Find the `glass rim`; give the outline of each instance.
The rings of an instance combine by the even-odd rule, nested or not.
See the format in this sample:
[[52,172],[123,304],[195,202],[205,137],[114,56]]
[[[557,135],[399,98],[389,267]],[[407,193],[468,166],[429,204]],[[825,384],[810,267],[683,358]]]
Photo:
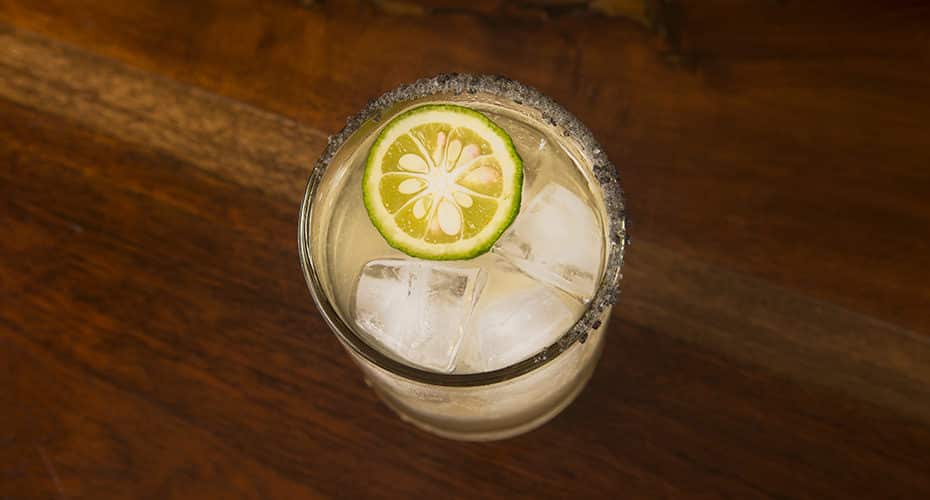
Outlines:
[[[310,173],[299,213],[298,228],[298,248],[301,267],[308,287],[319,312],[340,341],[356,354],[380,368],[403,378],[430,385],[467,387],[491,385],[513,379],[544,366],[578,342],[584,343],[590,331],[601,328],[601,314],[616,303],[619,297],[624,253],[629,241],[627,216],[618,172],[588,128],[560,105],[534,88],[502,76],[475,74],[440,74],[400,86],[383,94],[347,120],[345,127],[338,133],[330,137],[326,147]],[[577,321],[557,341],[525,360],[492,371],[459,374],[433,372],[404,363],[383,353],[365,341],[342,318],[323,288],[311,250],[311,208],[323,175],[342,146],[361,126],[371,120],[379,121],[383,112],[402,103],[437,95],[458,95],[486,93],[541,112],[543,120],[561,134],[576,140],[583,156],[590,161],[593,175],[601,189],[608,227],[606,242],[609,249],[598,289]]]

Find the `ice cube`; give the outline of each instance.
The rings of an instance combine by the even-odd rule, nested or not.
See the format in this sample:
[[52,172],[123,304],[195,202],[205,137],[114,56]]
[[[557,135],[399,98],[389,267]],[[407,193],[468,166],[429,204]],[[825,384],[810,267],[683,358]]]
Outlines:
[[513,224],[494,246],[493,252],[507,259],[524,272],[540,280],[557,287],[582,300],[590,299],[595,291],[603,250],[603,238],[601,229],[594,212],[583,200],[563,186],[556,184],[549,184],[540,191],[518,215]]
[[469,330],[466,347],[460,355],[459,372],[480,372],[502,368],[528,358],[557,341],[573,324],[581,304],[547,285],[537,283],[528,288],[505,294],[476,313]]
[[451,371],[469,318],[485,280],[485,272],[479,268],[460,268],[442,264],[411,260],[385,259],[370,262],[362,269],[357,286],[354,313],[356,324],[382,347],[404,360],[428,369],[445,372]]
[[524,165],[524,190],[531,189],[535,184],[539,172],[544,172],[550,169],[563,168],[574,168],[571,164],[565,165],[553,165],[559,157],[559,150],[536,129],[518,122],[514,123],[501,124],[510,134],[512,140],[516,147]]

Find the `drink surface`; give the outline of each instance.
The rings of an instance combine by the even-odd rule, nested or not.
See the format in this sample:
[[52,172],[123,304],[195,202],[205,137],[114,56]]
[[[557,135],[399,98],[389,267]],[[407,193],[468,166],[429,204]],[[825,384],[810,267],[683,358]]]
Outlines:
[[604,221],[602,201],[593,192],[588,167],[563,147],[562,138],[543,126],[524,119],[518,112],[498,105],[476,102],[467,105],[485,114],[510,135],[525,166],[521,212],[490,252],[469,260],[438,262],[413,258],[389,246],[372,224],[363,204],[361,182],[368,150],[377,134],[366,137],[335,166],[338,181],[323,196],[332,197],[325,249],[333,299],[346,321],[371,345],[402,362],[436,372],[473,373],[502,368],[531,357],[560,338],[577,320],[597,288],[604,265]]

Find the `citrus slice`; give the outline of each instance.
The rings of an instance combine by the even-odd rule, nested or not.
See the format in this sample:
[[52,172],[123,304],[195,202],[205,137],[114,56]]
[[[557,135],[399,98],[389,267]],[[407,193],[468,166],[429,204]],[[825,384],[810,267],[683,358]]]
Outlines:
[[438,104],[421,106],[402,113],[386,125],[370,149],[363,178],[363,199],[371,221],[390,245],[411,256],[434,260],[468,259],[487,252],[514,219],[519,211],[523,179],[523,164],[508,134],[484,115],[474,110],[456,105]]

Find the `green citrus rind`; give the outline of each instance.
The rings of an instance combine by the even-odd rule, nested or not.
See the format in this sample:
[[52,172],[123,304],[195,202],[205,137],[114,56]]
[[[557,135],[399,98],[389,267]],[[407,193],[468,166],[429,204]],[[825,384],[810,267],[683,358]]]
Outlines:
[[[390,246],[410,256],[430,260],[463,260],[475,258],[489,251],[519,213],[522,194],[523,176],[523,163],[509,134],[485,115],[473,109],[451,104],[427,104],[406,111],[393,118],[381,131],[368,152],[362,182],[363,199],[369,218],[375,227]],[[385,174],[383,160],[389,148],[416,125],[418,120],[420,125],[449,124],[453,127],[466,127],[487,142],[492,151],[489,155],[499,164],[502,179],[501,195],[497,196],[498,206],[490,221],[473,236],[448,243],[437,243],[415,238],[400,227],[395,217],[385,207],[380,190],[380,182]],[[459,217],[465,218],[460,208]]]

